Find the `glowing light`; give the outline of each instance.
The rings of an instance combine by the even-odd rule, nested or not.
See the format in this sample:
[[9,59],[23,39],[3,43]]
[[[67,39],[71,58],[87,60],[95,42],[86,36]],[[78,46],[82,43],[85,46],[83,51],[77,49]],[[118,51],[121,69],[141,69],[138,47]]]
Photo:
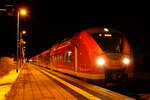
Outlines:
[[105,34],[104,36],[108,37],[112,37],[112,35],[110,34]]
[[101,66],[102,66],[106,63],[105,62],[103,58],[99,58],[97,61],[97,64]]
[[20,14],[23,15],[27,15],[27,10],[25,9],[20,9]]
[[32,62],[34,60],[30,59],[29,58],[29,62]]
[[102,35],[103,34],[99,34],[100,38]]
[[7,11],[7,9],[0,9],[0,11]]
[[23,29],[22,34],[26,34],[26,30],[24,30]]
[[26,41],[23,41],[23,44],[26,44]]
[[104,31],[107,32],[110,30],[108,28],[104,28]]
[[68,51],[68,56],[69,56],[73,53],[71,51]]
[[130,62],[131,61],[127,58],[124,58],[123,61],[124,64],[129,64]]

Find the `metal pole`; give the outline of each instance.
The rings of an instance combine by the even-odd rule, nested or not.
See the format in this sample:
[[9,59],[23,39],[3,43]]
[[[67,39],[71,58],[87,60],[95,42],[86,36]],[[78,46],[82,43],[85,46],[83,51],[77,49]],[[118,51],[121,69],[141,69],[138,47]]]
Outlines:
[[24,66],[24,63],[25,51],[24,47],[22,45],[22,63]]
[[17,14],[17,59],[16,63],[17,65],[16,72],[18,72],[18,54],[19,42],[19,11]]
[[20,69],[22,65],[22,41],[23,43],[22,37],[22,33],[20,33]]

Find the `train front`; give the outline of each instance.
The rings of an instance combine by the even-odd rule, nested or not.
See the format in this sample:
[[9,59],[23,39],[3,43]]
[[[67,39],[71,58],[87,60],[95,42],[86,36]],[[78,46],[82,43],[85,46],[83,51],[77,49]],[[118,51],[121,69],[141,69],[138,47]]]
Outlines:
[[123,81],[129,78],[133,77],[134,66],[133,61],[133,55],[132,50],[127,40],[120,31],[114,30],[110,30],[106,28],[102,28],[104,29],[96,29],[93,31],[91,31],[91,35],[96,42],[97,44],[103,52],[102,54],[102,52],[99,54],[98,55],[95,60],[96,60],[97,67],[103,68],[104,69],[105,77],[105,82],[114,82]]

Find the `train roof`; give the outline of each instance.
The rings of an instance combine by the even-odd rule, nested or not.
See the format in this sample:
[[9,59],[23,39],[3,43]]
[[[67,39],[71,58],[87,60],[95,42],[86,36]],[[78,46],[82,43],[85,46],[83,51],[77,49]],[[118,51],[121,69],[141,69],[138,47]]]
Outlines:
[[[104,32],[104,27],[95,27],[91,28],[85,29],[79,32],[77,32],[71,36],[66,38],[60,42],[56,44],[53,45],[52,48],[61,44],[62,43],[67,41],[71,39],[72,37],[81,32],[84,31],[88,32],[89,34],[100,33],[100,32],[104,33],[105,31]],[[115,29],[107,28],[109,30],[109,34],[110,33],[122,34],[122,32],[120,32],[120,31]]]
[[[95,27],[93,28],[89,28],[84,30],[90,34],[99,33],[101,33],[99,32],[106,33],[104,32],[113,33],[122,34],[122,32],[118,30],[109,28],[99,27]],[[105,29],[108,29],[108,31],[103,30]]]

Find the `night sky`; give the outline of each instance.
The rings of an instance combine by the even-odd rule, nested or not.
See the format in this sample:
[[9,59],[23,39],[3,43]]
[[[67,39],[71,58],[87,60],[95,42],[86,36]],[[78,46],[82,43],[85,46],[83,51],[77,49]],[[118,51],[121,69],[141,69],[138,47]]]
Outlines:
[[[67,4],[62,6],[61,2],[57,3],[54,4],[48,1],[40,2],[35,0],[34,2],[31,0],[22,0],[10,2],[7,0],[7,2],[4,2],[0,4],[1,8],[3,8],[3,5],[8,4],[14,4],[16,8],[19,7],[27,7],[29,11],[28,16],[20,18],[20,30],[25,29],[27,30],[27,34],[23,37],[26,42],[27,42],[26,47],[26,57],[30,58],[31,57],[45,50],[49,49],[52,45],[57,43],[64,39],[65,38],[70,36],[75,33],[87,28],[91,27],[100,26],[108,27],[118,29],[122,31],[130,42],[135,54],[135,57],[140,54],[144,55],[148,55],[150,48],[149,43],[150,29],[149,31],[150,16],[141,14],[139,13],[134,15],[132,14],[121,14],[117,13],[116,16],[113,10],[109,8],[106,11],[106,8],[100,8],[97,6],[93,8],[92,6],[88,6],[82,7],[84,9],[79,9],[78,5],[71,5]],[[5,13],[0,12],[0,50],[3,51],[9,51],[15,54],[16,52],[16,17],[15,13],[14,16],[9,16]]]

